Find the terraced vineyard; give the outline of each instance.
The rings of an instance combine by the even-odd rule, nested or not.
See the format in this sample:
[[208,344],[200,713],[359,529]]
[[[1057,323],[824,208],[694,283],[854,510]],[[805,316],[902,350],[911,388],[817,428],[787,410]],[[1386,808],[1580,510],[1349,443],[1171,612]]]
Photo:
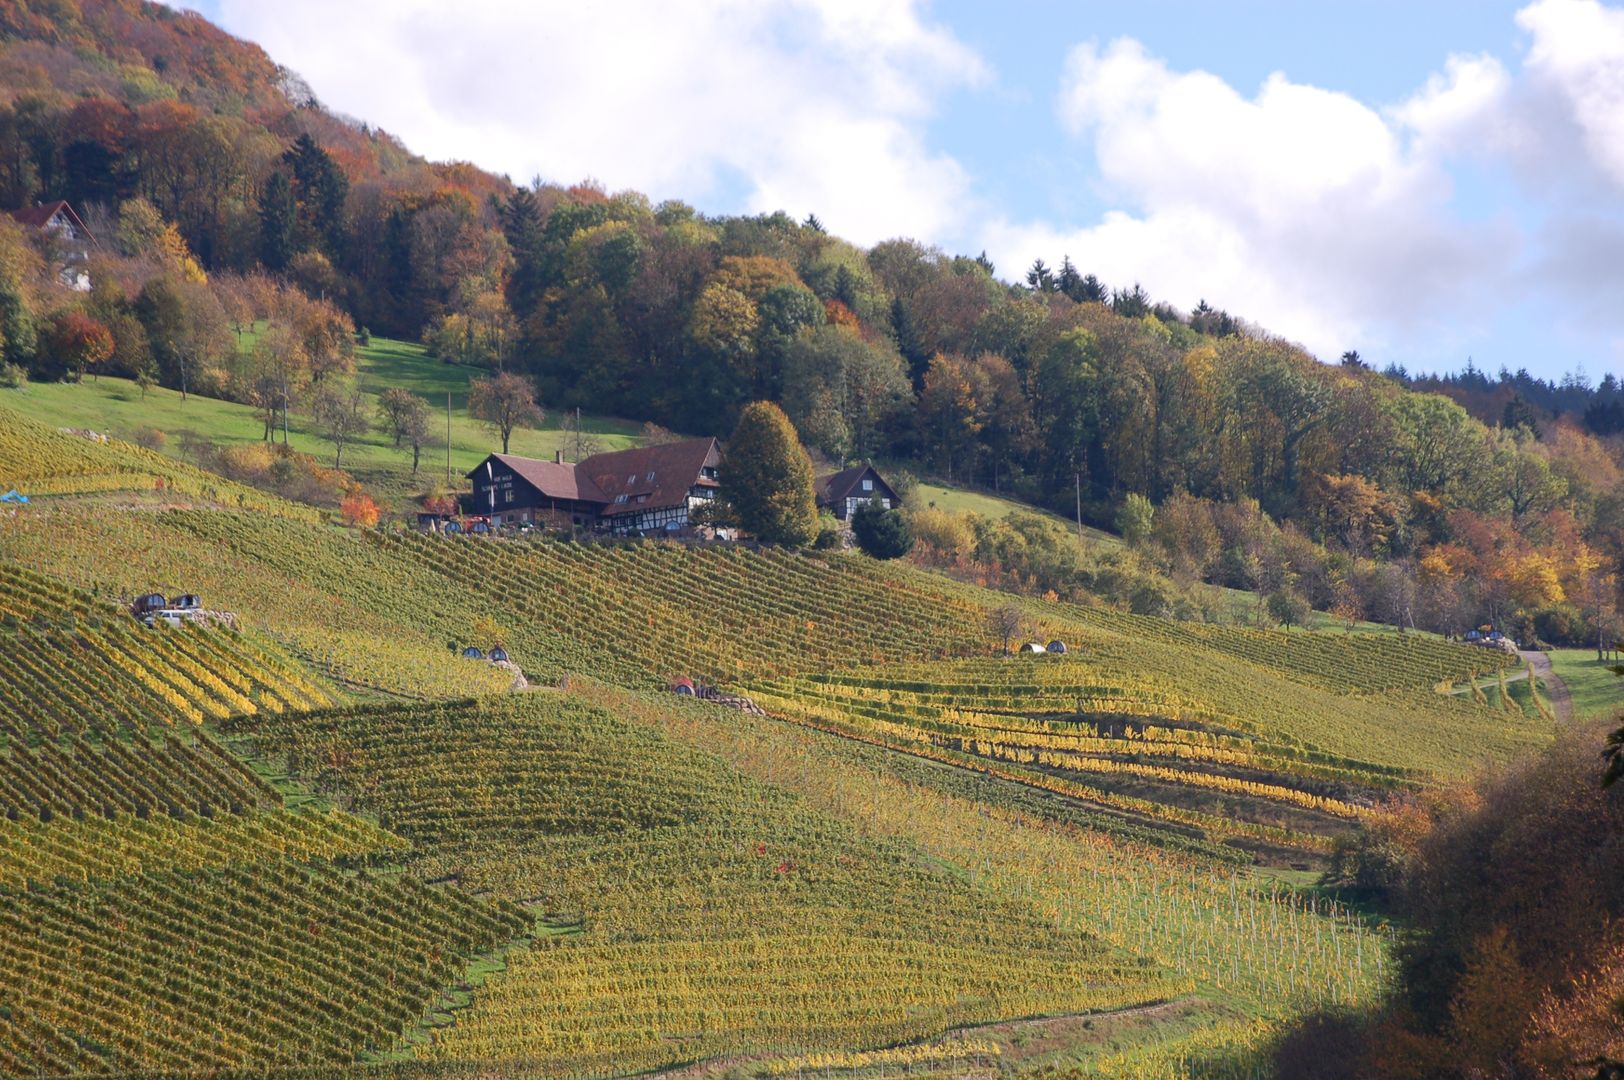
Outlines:
[[1418,689],[1516,667],[1521,661],[1507,653],[1453,644],[1431,635],[1305,633],[1200,624],[1074,607],[1067,609],[1068,619],[1103,631],[1182,646],[1213,650],[1314,686],[1345,693],[1374,694],[1403,688]]
[[158,723],[190,725],[239,713],[322,707],[333,703],[328,693],[269,646],[223,628],[146,629],[108,603],[15,566],[0,567],[0,642],[0,736],[22,740],[95,732],[141,730]]
[[478,539],[407,534],[388,541],[390,553],[403,563],[425,567],[461,594],[483,596],[520,623],[567,629],[580,651],[555,662],[598,674],[670,673],[676,657],[683,672],[718,680],[740,673],[814,669],[832,662],[871,663],[983,651],[990,644],[983,608],[945,597],[926,582],[894,578],[872,561],[767,550],[757,554],[727,545],[691,548],[661,543],[590,545],[550,543],[490,544]]
[[[1376,691],[1354,676],[1331,677],[1324,655],[1346,656],[1346,671],[1381,671],[1398,646],[1387,638],[1335,639],[1332,651],[1306,635],[1279,639],[1254,669],[1239,673],[1222,659],[1256,640],[1251,631],[1228,629],[1203,635],[1228,645],[1219,655],[1173,644],[1085,636],[1069,654],[895,665],[856,674],[824,674],[751,681],[745,690],[770,712],[809,726],[1060,794],[1151,825],[1183,831],[1286,862],[1327,849],[1332,838],[1355,828],[1365,806],[1387,794],[1472,768],[1485,752],[1505,753],[1546,736],[1536,724],[1517,727],[1492,713],[1428,689],[1432,683],[1471,676],[1480,654],[1441,642],[1423,646],[1412,665],[1392,664],[1390,689]],[[1112,624],[1094,615],[1085,630]]]
[[929,863],[911,844],[871,839],[779,790],[737,773],[707,752],[572,696],[533,694],[478,703],[256,718],[236,723],[264,752],[281,752],[317,786],[344,794],[418,843],[407,866],[427,877],[453,876],[475,890],[533,902],[551,924],[573,928],[509,956],[507,974],[475,992],[472,1008],[416,1051],[428,1059],[516,1058],[539,1076],[633,1070],[710,1055],[883,1045],[978,1020],[1134,1004],[1185,992],[1192,984],[1111,949],[1086,932],[1058,929],[1030,909]]
[[141,1069],[214,1069],[241,1066],[353,1061],[367,1051],[389,1047],[464,965],[460,957],[492,949],[525,931],[529,921],[512,907],[491,907],[405,879],[347,875],[328,869],[268,860],[251,866],[191,873],[146,872],[86,888],[0,893],[0,1070],[10,1075],[113,1074]]
[[16,488],[28,496],[126,492],[149,494],[184,501],[195,500],[313,522],[323,520],[321,512],[291,503],[132,444],[112,440],[102,442],[56,430],[9,407],[0,407],[0,491]]

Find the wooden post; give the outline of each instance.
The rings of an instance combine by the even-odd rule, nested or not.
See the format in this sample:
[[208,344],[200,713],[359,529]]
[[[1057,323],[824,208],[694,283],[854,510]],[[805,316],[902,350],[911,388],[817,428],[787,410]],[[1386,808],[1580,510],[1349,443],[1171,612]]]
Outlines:
[[447,405],[446,409],[447,423],[446,452],[446,480],[449,485],[452,480],[451,457],[451,426],[452,422],[451,401],[451,392],[447,390]]

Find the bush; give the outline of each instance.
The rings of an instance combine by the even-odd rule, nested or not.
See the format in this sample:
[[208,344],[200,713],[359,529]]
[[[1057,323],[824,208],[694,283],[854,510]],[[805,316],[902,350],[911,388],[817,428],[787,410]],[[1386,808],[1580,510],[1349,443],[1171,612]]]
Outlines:
[[818,550],[832,550],[841,546],[842,540],[842,530],[839,522],[832,513],[825,511],[819,513],[818,532],[812,546]]
[[163,431],[150,426],[142,426],[132,432],[131,441],[137,445],[153,451],[161,451],[167,443],[167,436]]
[[859,547],[863,552],[877,559],[895,559],[907,554],[913,547],[914,537],[906,517],[899,511],[885,509],[876,502],[869,502],[858,508],[851,521],[852,531]]
[[19,365],[12,363],[0,364],[0,388],[17,389],[25,386],[27,375],[26,369]]
[[1115,517],[1115,523],[1117,530],[1125,542],[1134,547],[1139,547],[1150,537],[1154,522],[1155,511],[1152,503],[1143,495],[1135,493],[1128,495]]
[[1539,640],[1554,645],[1582,646],[1593,643],[1594,636],[1582,614],[1577,608],[1565,604],[1544,608],[1533,616],[1533,629]]
[[910,526],[917,542],[928,546],[945,555],[955,557],[968,555],[975,546],[975,530],[972,522],[967,516],[934,507],[928,507],[912,511],[909,516]]

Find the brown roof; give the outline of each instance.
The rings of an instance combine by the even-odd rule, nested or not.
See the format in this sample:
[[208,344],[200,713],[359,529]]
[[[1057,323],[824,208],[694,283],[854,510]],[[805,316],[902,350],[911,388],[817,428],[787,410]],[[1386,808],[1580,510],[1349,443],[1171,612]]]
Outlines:
[[[697,438],[674,443],[597,454],[581,462],[578,468],[589,483],[603,493],[606,508],[604,513],[609,515],[672,508],[684,506],[694,486],[715,486],[715,481],[700,475],[704,467],[716,468],[720,461],[720,453],[715,438]],[[627,496],[624,502],[615,502],[620,495]]]
[[10,211],[8,215],[23,225],[39,229],[43,228],[60,212],[65,212],[76,230],[89,239],[91,234],[66,200],[58,200],[34,206]]
[[864,475],[872,472],[879,484],[883,486],[893,499],[897,498],[896,493],[878,472],[869,463],[865,462],[833,474],[829,474],[816,479],[815,486],[818,502],[824,505],[836,505],[849,496]]
[[595,487],[589,477],[576,464],[555,462],[494,453],[491,457],[503,463],[548,498],[594,502],[609,502],[603,493]]

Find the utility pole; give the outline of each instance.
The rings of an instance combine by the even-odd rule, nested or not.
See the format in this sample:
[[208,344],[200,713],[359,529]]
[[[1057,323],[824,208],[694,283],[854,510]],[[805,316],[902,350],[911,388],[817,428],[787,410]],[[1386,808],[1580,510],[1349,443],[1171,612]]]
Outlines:
[[1081,493],[1080,480],[1081,474],[1079,469],[1075,474],[1076,486],[1076,516],[1079,542],[1082,543],[1084,539],[1083,523],[1081,513]]
[[446,400],[446,419],[447,425],[446,448],[446,481],[449,486],[452,480],[451,457],[451,424],[452,420],[451,407],[451,393],[448,389]]

